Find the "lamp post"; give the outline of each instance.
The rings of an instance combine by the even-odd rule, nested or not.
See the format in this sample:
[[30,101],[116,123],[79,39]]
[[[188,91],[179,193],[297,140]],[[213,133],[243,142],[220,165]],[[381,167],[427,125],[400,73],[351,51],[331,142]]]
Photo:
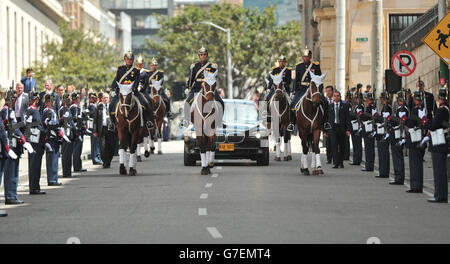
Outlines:
[[230,49],[231,39],[231,32],[230,28],[225,29],[211,22],[207,21],[202,21],[200,23],[209,25],[227,33],[227,45],[228,43],[227,52],[227,78],[228,94],[228,98],[231,99],[233,98],[232,76],[232,70],[231,53]]

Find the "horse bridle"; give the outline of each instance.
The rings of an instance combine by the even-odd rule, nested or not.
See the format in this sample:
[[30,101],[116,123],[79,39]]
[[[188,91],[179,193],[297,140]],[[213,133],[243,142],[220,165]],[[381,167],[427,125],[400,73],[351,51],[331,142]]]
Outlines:
[[[319,111],[319,107],[323,113],[323,110],[321,104],[316,110],[316,112],[313,118],[314,119],[310,119],[304,112],[304,111],[303,107],[300,107],[303,115],[311,124],[310,129],[312,133],[312,129],[315,119],[317,118]],[[317,91],[313,93],[312,94],[311,84],[313,83],[310,83],[310,87],[309,87],[306,95],[305,98],[309,101],[313,103],[312,98],[314,95],[319,94],[320,94],[319,89],[316,85]],[[310,98],[308,98],[308,95],[310,95]]]
[[[284,87],[282,86],[283,82],[282,82],[276,86],[277,88],[276,87],[274,94],[275,92],[274,96],[276,96],[277,91],[283,92],[282,93],[283,97],[284,95],[284,89],[279,87]],[[285,108],[281,114],[280,113],[276,106],[275,109],[275,110],[280,117],[284,115],[283,114],[287,111],[289,104],[287,104]]]
[[[119,109],[121,110],[120,106],[121,107],[124,107],[124,111],[125,113],[124,115],[127,119],[128,117],[128,113],[127,109],[131,109],[130,110],[134,107],[135,103],[135,99],[134,101],[132,95],[131,97],[131,104],[127,104],[120,102],[120,103]],[[125,103],[127,95],[125,96],[124,101]],[[122,97],[123,99],[123,94]]]
[[206,100],[206,96],[210,93],[212,93],[214,96],[215,91],[212,90],[212,86],[208,86],[210,87],[210,90],[206,92],[205,89],[206,86],[203,84],[202,91],[202,95]]
[[313,102],[312,101],[312,97],[317,94],[319,94],[320,96],[321,92],[320,94],[319,89],[316,85],[317,89],[317,91],[313,93],[312,94],[311,84],[313,83],[310,83],[310,88],[309,86],[308,91],[310,98],[308,98],[308,93],[305,98],[309,101]]

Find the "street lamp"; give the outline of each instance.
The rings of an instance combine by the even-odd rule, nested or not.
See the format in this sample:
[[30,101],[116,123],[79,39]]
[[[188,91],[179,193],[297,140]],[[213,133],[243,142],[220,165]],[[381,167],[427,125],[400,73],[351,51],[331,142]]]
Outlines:
[[203,22],[198,22],[200,23],[209,25],[227,33],[227,45],[228,43],[227,52],[227,76],[228,94],[228,98],[231,99],[233,98],[232,78],[231,53],[230,49],[231,41],[231,33],[230,28],[225,29],[211,22],[207,21],[201,21]]

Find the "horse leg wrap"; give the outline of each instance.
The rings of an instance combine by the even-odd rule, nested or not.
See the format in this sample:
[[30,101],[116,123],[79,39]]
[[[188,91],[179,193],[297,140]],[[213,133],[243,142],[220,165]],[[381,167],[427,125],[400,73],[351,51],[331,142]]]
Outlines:
[[211,151],[210,154],[209,162],[214,162],[215,156],[215,151]]
[[316,161],[316,165],[319,169],[321,167],[321,163],[320,154],[315,154]]
[[210,161],[211,163],[210,157],[211,151],[206,151],[206,163],[207,165]]
[[301,157],[302,161],[302,166],[304,169],[308,169],[307,158],[307,154],[302,154],[302,159]]
[[280,142],[280,138],[279,137],[276,141],[276,157],[280,157],[281,152],[280,147],[281,146]]
[[289,140],[287,145],[288,149],[288,154],[290,157],[291,153],[291,141]]
[[206,157],[206,153],[202,153],[200,154],[201,158],[201,163],[202,167],[206,167],[207,165]]
[[124,149],[119,149],[119,163],[122,164],[126,165],[126,154]]
[[288,143],[284,142],[284,157],[287,157],[288,155],[288,149],[289,151]]
[[131,154],[130,152],[130,160],[129,167],[132,168],[136,169],[136,153]]
[[161,151],[162,147],[162,139],[160,138],[158,138],[158,151]]
[[144,140],[144,148],[147,152],[149,149],[149,137],[145,137]]
[[154,140],[152,139],[150,139],[150,147],[153,148],[154,148]]
[[143,144],[137,144],[136,154],[137,156],[141,156],[141,145]]

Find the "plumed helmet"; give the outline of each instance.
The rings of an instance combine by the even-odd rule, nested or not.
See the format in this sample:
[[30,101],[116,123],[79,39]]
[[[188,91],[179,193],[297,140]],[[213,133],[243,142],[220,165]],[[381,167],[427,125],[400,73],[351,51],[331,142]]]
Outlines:
[[414,99],[422,101],[423,100],[422,97],[422,93],[419,91],[414,91],[413,97]]
[[405,101],[404,100],[404,92],[403,91],[399,91],[398,93],[397,91],[397,100]]
[[307,56],[311,57],[312,56],[312,52],[306,45],[305,49],[302,50],[302,56]]
[[198,51],[198,55],[204,54],[208,55],[208,52],[206,48],[202,46]]
[[124,58],[131,59],[135,60],[134,59],[134,54],[131,50],[130,48],[124,55]]
[[151,61],[151,65],[158,65],[158,64],[157,60],[153,57]]
[[136,60],[136,64],[143,64],[144,63],[144,59],[142,55],[139,55]]
[[286,57],[284,55],[280,55],[278,59],[278,61],[286,61]]

